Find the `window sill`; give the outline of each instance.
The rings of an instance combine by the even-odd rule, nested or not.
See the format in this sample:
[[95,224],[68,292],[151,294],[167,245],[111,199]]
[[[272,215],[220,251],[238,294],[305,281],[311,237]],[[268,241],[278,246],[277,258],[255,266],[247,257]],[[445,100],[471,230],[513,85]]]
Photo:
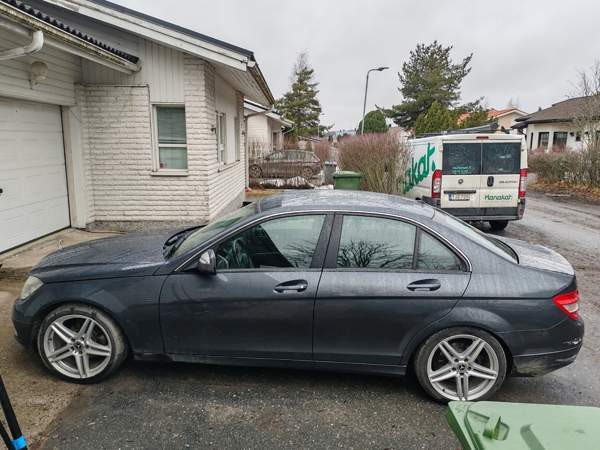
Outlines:
[[241,161],[237,161],[233,162],[225,164],[221,163],[219,166],[218,172],[221,173],[238,166],[241,164]]
[[161,177],[185,177],[189,176],[189,174],[188,170],[170,169],[161,169],[157,171],[153,171],[149,174],[152,176]]

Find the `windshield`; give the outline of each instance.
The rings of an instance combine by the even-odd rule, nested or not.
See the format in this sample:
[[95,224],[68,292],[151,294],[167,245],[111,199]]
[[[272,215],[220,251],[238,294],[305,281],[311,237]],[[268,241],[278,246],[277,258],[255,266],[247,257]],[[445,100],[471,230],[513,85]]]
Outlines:
[[173,252],[173,256],[179,256],[193,249],[231,226],[256,213],[256,204],[250,204],[231,213],[223,216],[217,219],[192,233],[179,243],[177,249]]
[[465,222],[441,210],[436,210],[434,220],[454,230],[479,244],[499,256],[514,262],[518,262],[518,258],[515,252],[506,244],[500,240],[486,234]]

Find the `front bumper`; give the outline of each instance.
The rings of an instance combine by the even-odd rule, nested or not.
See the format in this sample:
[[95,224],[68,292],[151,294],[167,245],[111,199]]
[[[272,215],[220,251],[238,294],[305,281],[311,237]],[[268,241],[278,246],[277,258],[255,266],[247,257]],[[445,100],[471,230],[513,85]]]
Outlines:
[[26,319],[25,315],[21,313],[18,307],[19,304],[19,300],[17,300],[13,309],[12,318],[15,339],[21,344],[28,347],[33,344],[33,339],[32,332],[34,327],[32,322]]

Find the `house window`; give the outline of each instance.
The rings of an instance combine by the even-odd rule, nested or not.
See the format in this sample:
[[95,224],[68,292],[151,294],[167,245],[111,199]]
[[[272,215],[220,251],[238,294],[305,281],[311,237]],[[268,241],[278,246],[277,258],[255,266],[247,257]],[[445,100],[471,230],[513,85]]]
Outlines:
[[236,116],[234,121],[235,135],[235,160],[240,162],[241,158],[241,133],[240,120],[239,116]]
[[529,149],[532,150],[533,150],[534,134],[532,131],[530,138],[530,142]]
[[565,148],[567,143],[567,139],[568,133],[566,132],[554,132],[553,137],[553,147],[561,148]]
[[217,124],[216,128],[217,142],[217,148],[218,158],[219,164],[227,164],[227,159],[226,150],[227,144],[226,139],[227,135],[226,128],[226,114],[217,112]]
[[549,139],[549,132],[539,132],[538,135],[538,148],[546,148],[548,147]]
[[275,151],[279,149],[278,146],[278,134],[277,132],[273,132],[272,135],[272,145],[273,151]]
[[158,155],[159,169],[172,170],[187,170],[188,166],[187,153],[186,121],[185,116],[185,107],[181,106],[155,106],[155,118]]

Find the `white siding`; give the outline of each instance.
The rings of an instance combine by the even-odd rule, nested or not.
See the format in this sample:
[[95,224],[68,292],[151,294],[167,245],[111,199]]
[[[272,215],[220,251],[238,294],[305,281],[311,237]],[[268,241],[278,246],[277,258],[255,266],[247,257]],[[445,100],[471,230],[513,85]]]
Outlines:
[[183,53],[140,38],[135,55],[141,58],[142,69],[137,73],[130,75],[118,72],[90,61],[83,61],[83,76],[86,84],[118,85],[139,85],[146,84],[150,86],[151,102],[156,103],[184,103],[183,80]]
[[[551,123],[529,124],[526,133],[527,145],[529,150],[538,148],[539,138],[539,132],[549,132],[549,149],[552,145],[554,137],[554,132],[567,132],[567,148],[574,150],[580,150],[582,147],[582,143],[576,141],[576,128],[572,123],[566,122],[560,123]],[[531,146],[531,138],[533,132],[533,146]]]
[[[45,46],[41,51],[33,55],[0,62],[0,95],[16,98],[25,99],[61,105],[71,105],[75,103],[75,96],[74,83],[79,82],[82,76],[81,61],[79,57]],[[0,28],[0,51],[28,44],[31,40],[25,37],[17,36],[9,31]],[[32,88],[29,81],[31,64],[36,61],[40,61],[46,63],[48,67],[48,78]]]

